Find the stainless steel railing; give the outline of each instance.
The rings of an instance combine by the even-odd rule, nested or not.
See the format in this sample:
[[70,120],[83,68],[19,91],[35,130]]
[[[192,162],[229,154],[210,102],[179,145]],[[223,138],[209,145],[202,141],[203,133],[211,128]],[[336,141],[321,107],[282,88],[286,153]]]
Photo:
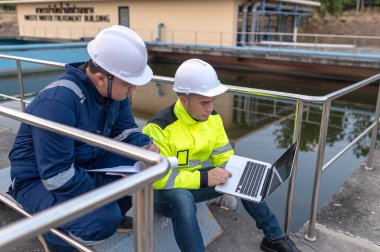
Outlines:
[[109,151],[143,161],[145,167],[150,167],[135,175],[125,178],[113,183],[82,195],[76,198],[37,214],[28,219],[10,225],[0,230],[0,248],[6,247],[15,243],[19,240],[24,240],[34,236],[37,233],[42,233],[52,227],[58,226],[108,203],[116,200],[134,191],[135,223],[135,251],[152,251],[153,196],[151,183],[168,172],[169,164],[168,159],[158,154],[127,144],[71,127],[37,117],[18,111],[0,106],[0,115],[8,117],[38,127],[49,130],[56,133],[65,135],[92,145],[97,146]]
[[145,167],[150,167],[137,174],[92,191],[47,210],[34,215],[30,218],[10,225],[0,230],[0,248],[6,247],[15,243],[19,240],[24,240],[34,236],[37,233],[42,233],[52,227],[58,226],[108,203],[134,192],[135,222],[135,251],[152,251],[153,196],[151,183],[168,172],[169,164],[168,159],[158,154],[144,150],[135,146],[123,143],[78,129],[54,122],[36,117],[22,112],[0,106],[0,115],[15,119],[28,124],[46,129],[56,133],[65,135],[92,145],[97,146],[109,151],[143,161]]
[[[290,93],[259,89],[233,86],[227,85],[229,92],[233,92],[261,96],[269,96],[284,99],[296,101],[296,106],[295,121],[293,135],[293,142],[300,140],[301,132],[303,110],[305,102],[318,104],[322,104],[322,119],[320,125],[320,129],[318,146],[314,181],[310,216],[309,221],[308,232],[305,237],[307,240],[315,240],[315,232],[316,218],[322,171],[327,168],[340,157],[354,144],[367,134],[372,129],[372,135],[366,167],[368,169],[372,169],[373,156],[379,122],[380,106],[380,87],[378,95],[373,123],[357,137],[352,141],[341,151],[323,165],[324,159],[327,131],[329,123],[329,118],[332,101],[338,98],[370,84],[380,81],[380,73],[366,79],[324,96],[310,96]],[[296,179],[298,160],[298,150],[296,155],[294,168],[290,179],[287,197],[287,204],[285,216],[285,232],[289,232],[291,220],[292,208]],[[173,83],[173,79],[165,77],[155,76],[154,79],[162,82]]]
[[[380,88],[376,105],[376,109],[373,123],[355,139],[323,166],[324,159],[327,131],[329,123],[330,110],[332,101],[342,96],[373,83],[380,83],[380,74],[378,74],[339,90],[323,96],[312,96],[290,93],[259,89],[242,87],[227,85],[229,92],[233,92],[261,96],[270,96],[276,98],[290,100],[296,102],[295,120],[293,134],[293,142],[300,141],[302,124],[302,119],[305,103],[319,104],[323,107],[321,120],[316,163],[311,207],[310,214],[308,231],[305,237],[310,240],[315,240],[315,230],[317,209],[322,171],[332,164],[336,160],[345,153],[345,151],[367,133],[372,130],[372,137],[366,167],[371,170],[379,120],[380,108]],[[292,207],[296,180],[298,157],[298,151],[297,151],[294,168],[290,179],[287,197],[287,202],[285,216],[285,232],[289,233],[292,213]],[[173,83],[173,78],[158,76],[154,76],[153,80],[163,83]],[[26,60],[30,62],[38,62],[36,60],[17,57],[12,57],[12,59],[21,61]],[[10,59],[10,56],[0,54],[0,58],[6,58]],[[47,62],[47,64],[55,64],[52,62]],[[55,63],[57,65],[64,65],[59,63]],[[19,97],[22,97],[21,92]],[[21,101],[23,99],[16,99]],[[140,156],[138,158],[144,158]]]

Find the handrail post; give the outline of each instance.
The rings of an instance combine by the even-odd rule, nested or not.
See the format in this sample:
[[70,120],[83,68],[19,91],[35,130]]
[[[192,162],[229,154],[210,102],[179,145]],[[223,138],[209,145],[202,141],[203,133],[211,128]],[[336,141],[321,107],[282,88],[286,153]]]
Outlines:
[[378,91],[378,95],[376,104],[376,108],[374,118],[374,122],[377,124],[373,127],[371,137],[371,141],[368,155],[367,164],[365,165],[365,169],[370,170],[372,170],[374,151],[375,145],[376,143],[377,133],[379,121],[380,107],[380,85],[379,83]]
[[[294,195],[294,191],[295,187],[297,170],[298,166],[298,158],[299,148],[297,148],[296,153],[294,159],[294,164],[291,176],[289,182],[286,207],[284,229],[287,234],[289,233],[291,221],[292,210]],[[300,142],[303,111],[304,104],[302,100],[297,100],[295,119],[293,138],[293,143],[298,141],[298,147],[300,143]]]
[[21,63],[20,60],[16,60],[18,74],[19,90],[21,106],[22,111],[25,112],[25,108],[24,93],[24,89],[22,73]]
[[[141,189],[135,192],[133,195],[134,216],[133,220],[135,248],[135,252],[152,252],[153,250],[153,202],[153,188],[151,183],[147,184]],[[150,166],[148,163],[141,161],[142,169],[146,169]]]
[[320,185],[322,172],[325,149],[329,119],[331,104],[331,100],[327,100],[323,105],[322,117],[321,122],[319,138],[318,151],[315,173],[313,191],[309,222],[308,228],[308,232],[305,236],[305,240],[306,239],[310,241],[315,241],[316,239],[315,233],[316,219],[318,202],[320,189]]

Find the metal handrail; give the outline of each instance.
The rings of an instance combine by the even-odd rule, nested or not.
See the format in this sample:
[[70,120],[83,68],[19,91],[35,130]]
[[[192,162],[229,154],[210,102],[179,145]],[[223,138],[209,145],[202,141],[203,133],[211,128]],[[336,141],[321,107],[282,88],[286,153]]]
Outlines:
[[[31,218],[19,221],[0,229],[0,248],[5,248],[18,242],[24,240],[34,237],[38,233],[42,233],[49,230],[51,227],[55,227],[65,223],[93,210],[116,200],[133,192],[138,191],[143,189],[146,183],[152,183],[157,179],[166,173],[169,166],[167,159],[163,158],[160,163],[135,175],[125,178],[120,179],[115,182],[81,195],[75,198],[36,214]],[[144,233],[142,232],[135,235],[137,239],[143,239]],[[136,251],[144,252],[149,250],[136,249]],[[135,212],[143,211],[146,209],[136,209]],[[144,223],[144,225],[152,225],[152,223]]]
[[[140,191],[136,198],[151,199],[153,198],[147,194],[153,189],[146,183],[151,183],[168,172],[169,164],[168,159],[156,153],[139,148],[135,146],[117,141],[65,125],[44,119],[15,110],[0,106],[0,115],[2,115],[22,122],[34,126],[49,130],[104,149],[115,153],[143,161],[146,166],[153,166],[137,174],[92,191],[35,215],[31,218],[10,225],[0,230],[0,247],[7,247],[15,243],[19,240],[24,240],[32,237],[37,233],[41,233],[51,228],[64,223],[120,198],[139,189]],[[135,214],[144,216],[150,220],[148,221],[141,217],[135,219],[142,221],[136,225],[146,227],[135,236],[136,242],[135,246],[151,243],[151,232],[146,229],[151,229],[152,225],[152,218],[149,216],[153,215],[152,208],[140,210],[137,203]],[[144,245],[140,248],[136,247],[136,251],[148,251]]]
[[[305,102],[322,104],[323,108],[321,121],[315,173],[311,208],[308,232],[305,237],[307,240],[315,240],[315,231],[317,207],[320,188],[320,182],[322,171],[327,168],[349,149],[345,148],[331,159],[324,165],[323,165],[327,132],[332,101],[340,97],[372,83],[380,81],[380,74],[378,74],[353,84],[349,86],[323,96],[310,96],[276,91],[226,85],[230,92],[234,92],[262,96],[269,96],[277,98],[293,100],[297,102],[295,117],[295,123],[293,137],[293,142],[299,141],[301,135],[302,115],[303,107]],[[379,89],[375,114],[375,120],[373,124],[347,145],[351,146],[365,135],[372,129],[372,133],[371,144],[369,150],[366,169],[372,169],[373,156],[380,114],[380,87]],[[288,188],[285,224],[285,232],[288,233],[290,228],[291,215],[294,193],[298,161],[298,150],[297,150],[294,167]],[[155,76],[156,80],[165,82],[169,81],[167,77],[163,78]]]
[[[60,231],[56,230],[57,229],[50,228],[49,231],[63,240],[74,246],[76,248],[83,252],[91,252],[93,251],[80,243],[72,239],[68,239],[69,237],[65,234]],[[33,216],[27,212],[22,208],[12,199],[1,193],[0,194],[0,201],[23,215],[30,218]]]
[[105,150],[113,152],[121,155],[125,155],[129,157],[147,162],[150,164],[156,164],[161,162],[162,156],[156,153],[142,149],[136,146],[122,142],[113,140],[93,133],[72,127],[59,123],[38,117],[28,114],[12,109],[0,106],[0,114],[27,124],[49,130],[55,133],[61,134],[86,143],[92,145],[100,147]]
[[[293,142],[300,141],[302,120],[302,113],[305,102],[310,103],[322,104],[323,108],[319,139],[315,173],[311,208],[308,232],[306,238],[310,240],[315,240],[315,232],[317,205],[319,196],[321,174],[323,169],[328,166],[343,154],[347,150],[342,151],[335,156],[323,166],[324,157],[327,132],[329,121],[331,102],[340,97],[372,83],[380,81],[380,74],[378,74],[339,90],[323,96],[310,96],[299,94],[259,89],[242,87],[227,85],[230,92],[263,96],[292,100],[296,102],[295,123],[293,137]],[[287,202],[285,224],[285,232],[289,232],[290,227],[291,215],[296,178],[298,157],[298,149],[296,156],[295,165],[290,179],[287,197]],[[376,105],[375,117],[374,124],[371,125],[372,133],[371,143],[368,156],[367,166],[371,168],[379,120],[380,108],[380,88]],[[153,80],[160,83],[173,83],[173,78],[160,76],[154,76]],[[38,62],[36,60],[18,57],[11,57],[15,60],[23,60],[25,59],[29,62]],[[0,55],[0,58],[11,58],[7,55]],[[366,129],[365,132],[366,133],[371,129]],[[358,137],[353,141],[358,141]],[[64,64],[56,63],[61,66]],[[361,137],[366,134],[362,133]],[[352,141],[349,145],[353,145]]]

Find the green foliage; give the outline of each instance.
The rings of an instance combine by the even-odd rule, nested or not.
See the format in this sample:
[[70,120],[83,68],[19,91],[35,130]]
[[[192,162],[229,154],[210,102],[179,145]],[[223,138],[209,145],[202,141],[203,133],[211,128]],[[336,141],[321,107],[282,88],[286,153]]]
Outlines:
[[[352,10],[357,8],[357,0],[318,0],[321,2],[321,6],[319,11],[321,15],[322,16],[323,16],[328,13],[332,15],[337,16],[341,15],[343,11],[348,10]],[[364,1],[364,7],[371,7],[380,6],[380,0],[362,0],[360,1]]]
[[0,9],[8,11],[15,11],[16,9],[16,4],[0,4]]
[[337,16],[341,15],[346,6],[351,5],[353,2],[355,5],[356,1],[357,0],[320,0],[321,4],[320,13],[322,16],[326,14],[327,13]]

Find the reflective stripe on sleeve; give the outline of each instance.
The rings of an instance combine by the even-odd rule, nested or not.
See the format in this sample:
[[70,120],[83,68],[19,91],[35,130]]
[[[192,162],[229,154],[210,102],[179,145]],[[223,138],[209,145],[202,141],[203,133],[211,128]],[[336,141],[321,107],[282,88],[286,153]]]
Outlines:
[[211,154],[213,156],[217,155],[221,153],[226,152],[233,149],[232,148],[232,147],[230,143],[227,143],[227,144],[221,147],[217,148],[214,149]]
[[42,180],[43,185],[44,185],[47,190],[53,190],[57,189],[62,186],[70,180],[75,174],[75,169],[73,163],[72,166],[68,169],[65,171],[58,174],[57,175],[45,180]]
[[121,141],[125,140],[128,136],[134,133],[138,133],[142,131],[140,129],[136,127],[137,128],[128,129],[124,130],[121,134],[114,138],[117,141]]
[[80,99],[80,103],[83,103],[86,97],[85,97],[81,88],[79,88],[77,84],[72,81],[64,79],[62,79],[54,82],[45,87],[43,90],[46,90],[51,88],[60,87],[65,87],[69,89],[75,93],[79,98]]
[[188,168],[192,168],[203,165],[203,162],[199,160],[189,160],[189,163]]

